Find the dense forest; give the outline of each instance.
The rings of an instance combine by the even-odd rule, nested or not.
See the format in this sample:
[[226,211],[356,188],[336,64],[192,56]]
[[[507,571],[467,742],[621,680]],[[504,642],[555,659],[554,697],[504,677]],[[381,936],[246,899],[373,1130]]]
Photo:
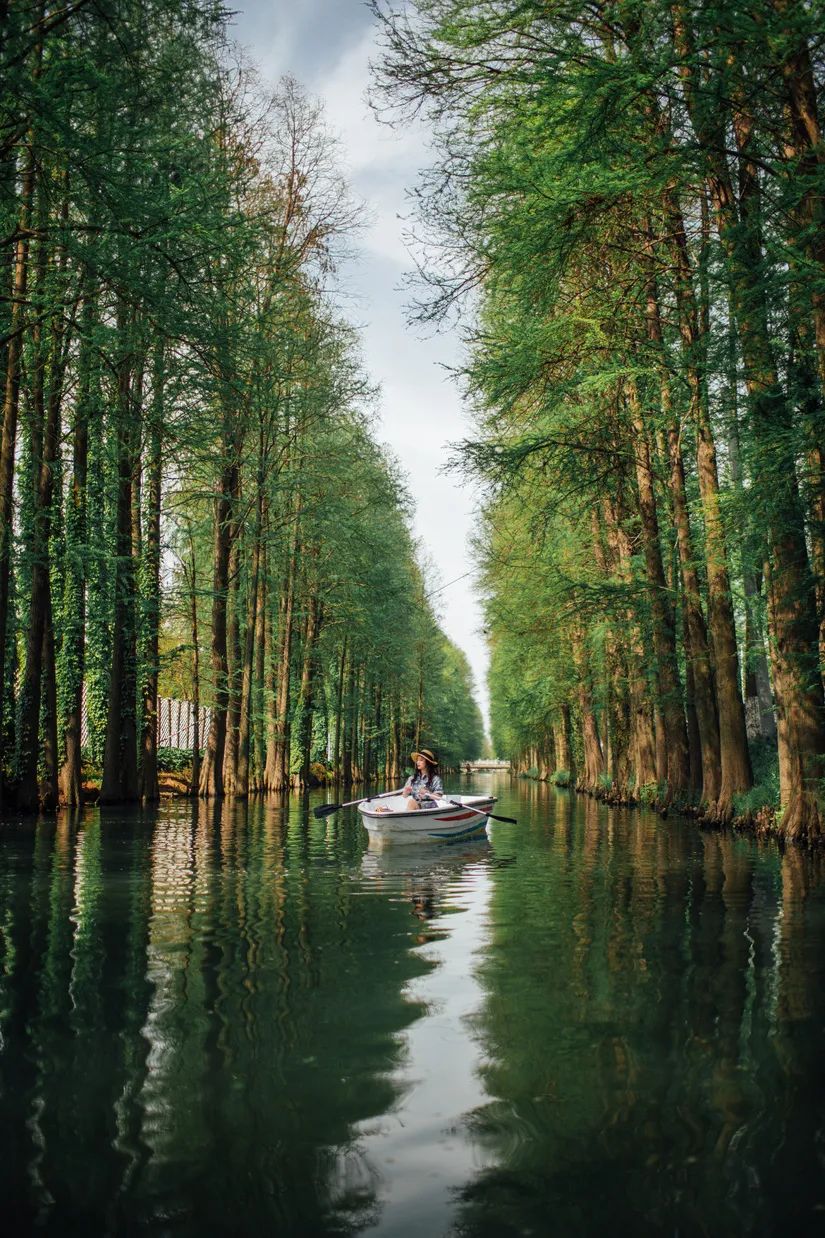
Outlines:
[[336,283],[363,210],[347,188],[320,107],[289,79],[269,95],[227,41],[227,12],[209,0],[85,0],[58,6],[33,0],[0,7],[0,214],[3,220],[0,361],[4,382],[0,488],[0,806],[22,809],[78,803],[97,773],[101,803],[158,797],[158,694],[210,706],[209,726],[192,744],[190,790],[213,796],[305,785],[324,774],[347,781],[398,776],[412,746],[436,746],[446,766],[479,754],[483,731],[467,660],[440,630],[432,596],[439,590],[411,535],[411,504],[401,468],[373,437],[377,395],[363,369],[357,335],[342,312]]
[[788,839],[813,839],[825,830],[825,717],[822,674],[825,643],[825,152],[820,121],[825,10],[817,0],[563,2],[555,0],[421,0],[402,8],[374,0],[384,45],[374,97],[390,120],[424,114],[434,123],[437,156],[416,193],[423,287],[417,312],[432,322],[459,315],[469,342],[462,374],[479,431],[461,446],[455,464],[485,486],[484,520],[477,544],[487,588],[494,746],[513,755],[519,766],[616,801],[682,805],[718,821],[766,814]]

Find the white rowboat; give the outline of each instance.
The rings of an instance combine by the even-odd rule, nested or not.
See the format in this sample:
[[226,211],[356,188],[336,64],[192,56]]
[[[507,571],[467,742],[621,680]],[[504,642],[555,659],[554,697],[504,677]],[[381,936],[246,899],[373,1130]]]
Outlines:
[[485,833],[489,812],[497,799],[491,796],[453,795],[442,797],[437,805],[414,810],[407,809],[407,797],[400,795],[364,800],[359,806],[363,822],[372,840],[397,843],[419,843],[448,842],[459,839],[466,839]]

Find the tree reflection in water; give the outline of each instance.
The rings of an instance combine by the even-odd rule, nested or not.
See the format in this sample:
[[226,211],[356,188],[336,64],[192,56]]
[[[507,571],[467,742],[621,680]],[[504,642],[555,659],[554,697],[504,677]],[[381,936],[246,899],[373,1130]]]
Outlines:
[[429,966],[409,950],[408,914],[395,901],[354,897],[349,872],[360,850],[356,836],[330,841],[331,826],[315,824],[294,798],[276,806],[181,803],[154,814],[95,812],[3,836],[4,853],[31,870],[28,882],[11,881],[14,864],[1,868],[4,887],[2,1053],[4,1129],[0,1184],[6,1207],[24,1229],[97,1232],[172,1226],[189,1234],[233,1230],[242,1206],[246,1232],[340,1233],[359,1229],[377,1214],[376,1173],[359,1150],[356,1125],[393,1107],[398,1095],[399,1034],[421,1011],[401,995],[405,984]]
[[478,976],[487,996],[475,1027],[485,1059],[483,1082],[491,1099],[468,1120],[486,1167],[463,1191],[457,1232],[469,1235],[524,1233],[653,1234],[776,1233],[792,1222],[799,1232],[820,1232],[824,1202],[821,1159],[825,1129],[825,1073],[820,1052],[825,1003],[823,944],[825,917],[822,857],[779,852],[732,835],[702,833],[689,823],[658,821],[641,813],[616,811],[548,789],[545,812],[537,810],[509,871],[493,871],[491,946]]
[[369,851],[356,814],[316,822],[298,796],[234,805],[172,803],[154,812],[89,812],[0,831],[0,1192],[10,1224],[47,1233],[273,1231],[287,1235],[392,1234],[616,1234],[819,1233],[823,1207],[825,963],[823,857],[756,846],[750,840],[598,804],[546,786],[503,784],[500,804],[522,824],[493,830],[493,841],[459,849]]

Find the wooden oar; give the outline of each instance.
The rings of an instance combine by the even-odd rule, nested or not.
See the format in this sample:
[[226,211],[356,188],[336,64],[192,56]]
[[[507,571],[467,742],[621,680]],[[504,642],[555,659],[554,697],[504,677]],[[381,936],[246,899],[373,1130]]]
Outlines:
[[319,819],[328,816],[340,809],[360,804],[369,800],[385,798],[402,793],[403,788],[386,792],[379,795],[370,795],[357,800],[344,803],[337,803],[322,805],[314,808],[313,812],[315,817]]
[[450,799],[447,802],[461,809],[466,809],[497,821],[514,824],[518,823],[516,819],[494,814],[493,813],[478,809],[468,804]]

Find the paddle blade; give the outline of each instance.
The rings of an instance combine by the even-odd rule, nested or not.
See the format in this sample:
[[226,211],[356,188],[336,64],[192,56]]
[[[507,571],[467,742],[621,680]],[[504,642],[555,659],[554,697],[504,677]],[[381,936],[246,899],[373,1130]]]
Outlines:
[[341,805],[337,803],[318,806],[314,808],[313,812],[316,819],[321,819],[332,814],[338,810]]
[[489,818],[497,821],[502,822],[513,824],[518,824],[517,820],[509,817],[489,813],[487,814]]

